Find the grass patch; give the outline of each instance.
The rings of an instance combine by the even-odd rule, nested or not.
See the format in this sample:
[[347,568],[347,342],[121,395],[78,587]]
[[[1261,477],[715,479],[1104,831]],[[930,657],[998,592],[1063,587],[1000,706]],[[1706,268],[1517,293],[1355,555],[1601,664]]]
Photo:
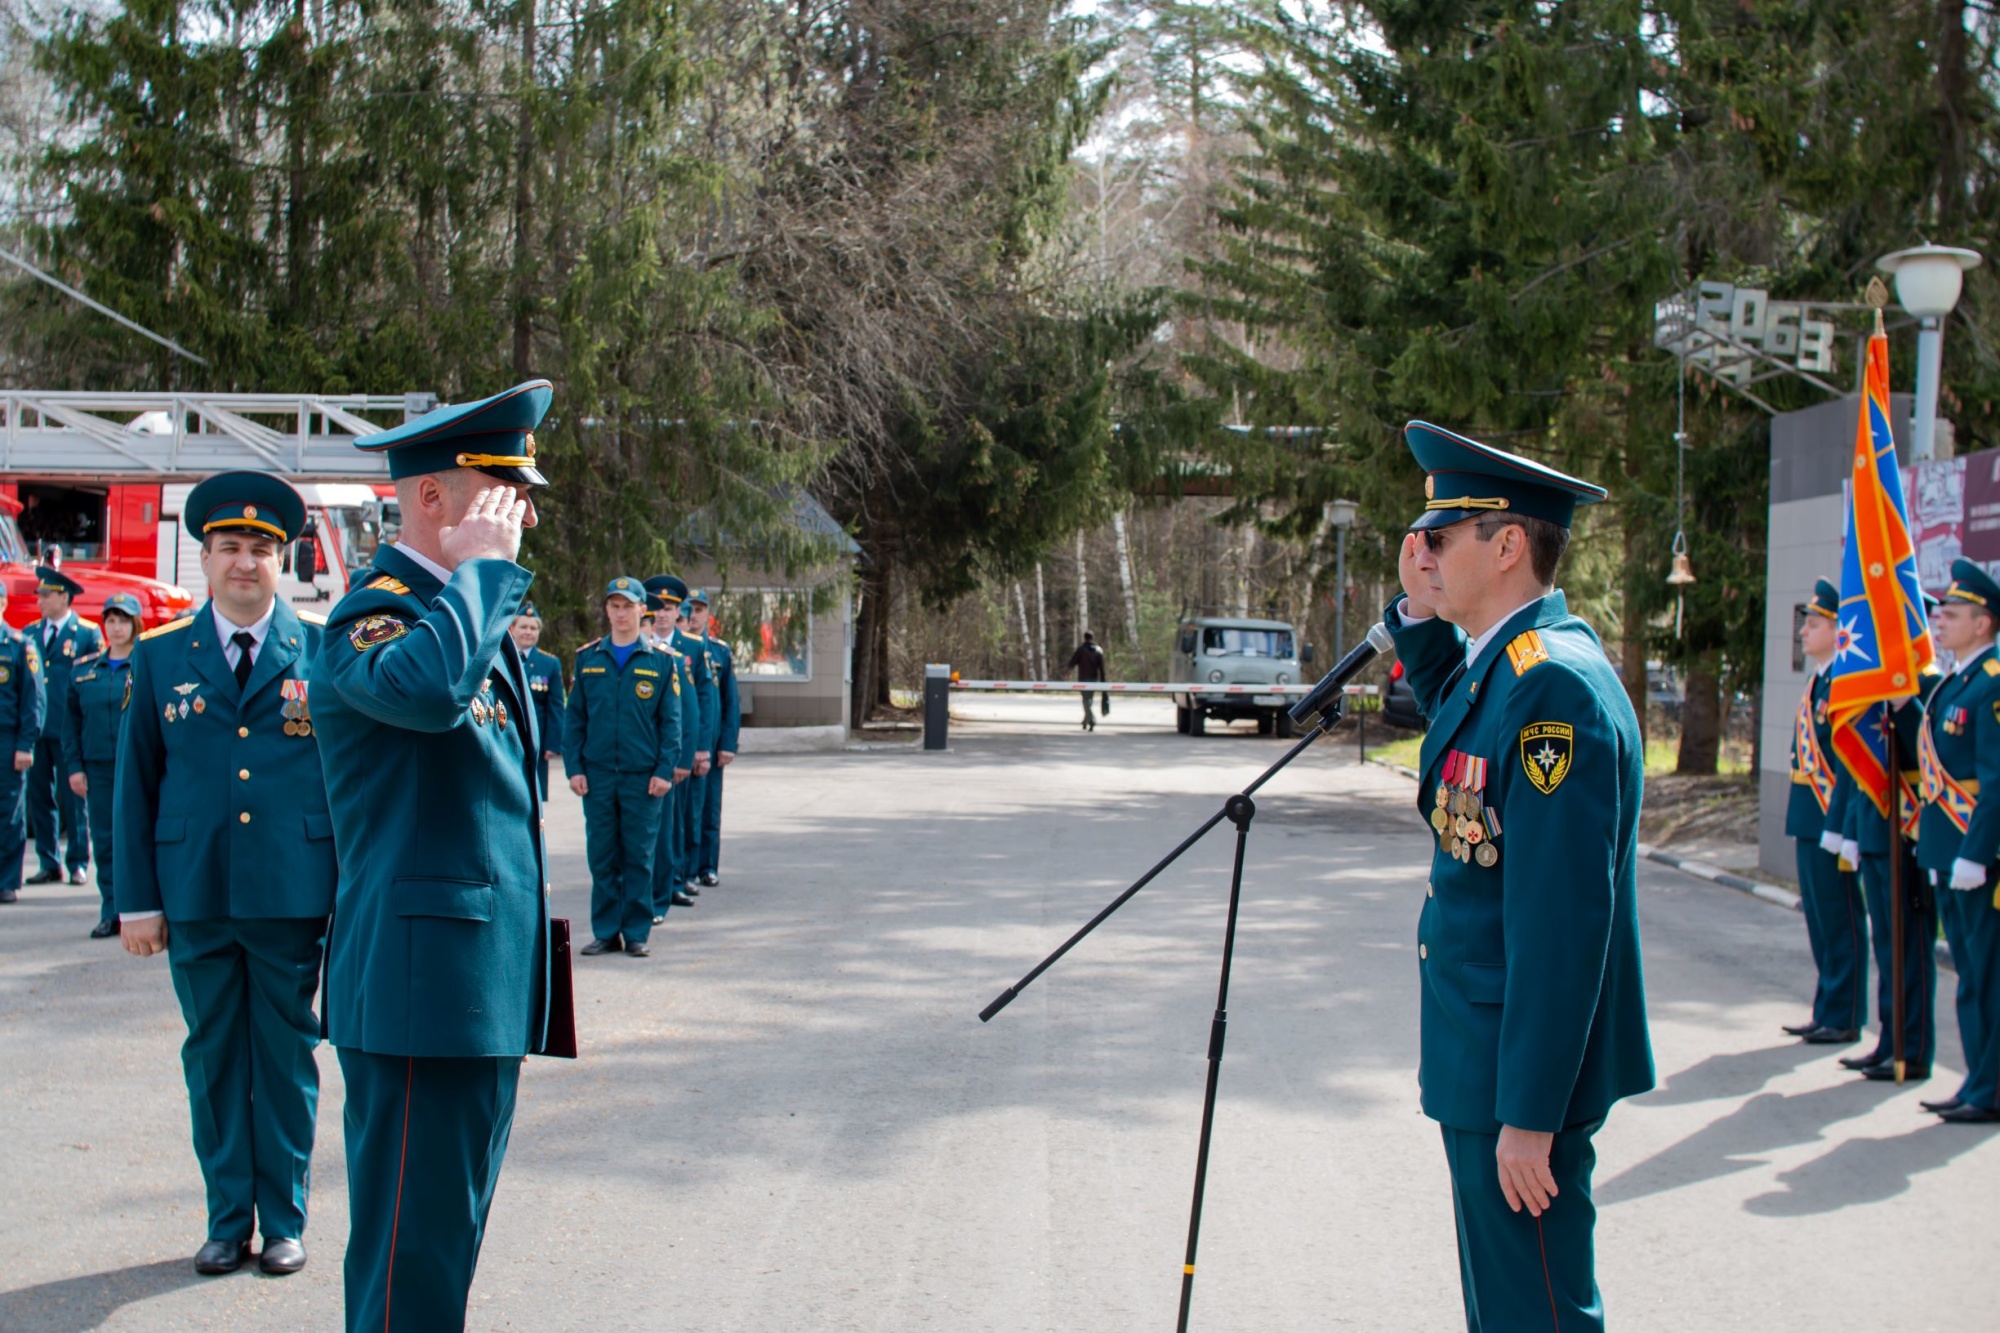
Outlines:
[[[1673,774],[1678,761],[1679,741],[1677,737],[1655,737],[1648,737],[1645,759],[1645,772],[1648,777]],[[1750,773],[1750,750],[1748,745],[1726,740],[1721,748],[1716,775],[1726,777],[1747,777]]]
[[1419,766],[1420,753],[1423,737],[1419,735],[1410,735],[1385,744],[1370,744],[1367,753],[1370,758],[1415,769]]

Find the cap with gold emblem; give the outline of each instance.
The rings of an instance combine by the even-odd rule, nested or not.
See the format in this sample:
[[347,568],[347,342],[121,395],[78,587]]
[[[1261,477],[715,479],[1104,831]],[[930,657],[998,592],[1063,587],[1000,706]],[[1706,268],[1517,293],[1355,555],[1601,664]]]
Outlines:
[[55,567],[39,564],[36,568],[37,582],[36,593],[63,593],[73,598],[84,592],[84,586]]
[[1810,613],[1837,619],[1840,599],[1839,590],[1832,582],[1823,578],[1816,581],[1813,597],[1807,608]]
[[367,452],[387,452],[392,480],[467,467],[505,481],[528,486],[546,486],[548,482],[535,463],[534,429],[539,426],[552,401],[552,386],[547,380],[532,380],[476,402],[439,407],[389,430],[358,438],[355,446]]
[[1409,526],[1412,531],[1450,525],[1488,512],[1546,520],[1566,529],[1572,526],[1576,506],[1604,501],[1608,493],[1601,487],[1567,475],[1526,458],[1506,452],[1419,420],[1405,425],[1406,442],[1425,473],[1426,512]]
[[1968,602],[2000,618],[2000,585],[1978,563],[1959,557],[1951,565],[1952,583],[1944,595],[1945,602],[1955,600]]
[[193,488],[183,505],[183,520],[190,533],[200,540],[211,532],[234,531],[258,533],[284,543],[296,538],[304,526],[306,509],[302,496],[283,480],[264,472],[234,471],[212,475]]
[[620,576],[610,581],[605,590],[604,596],[607,601],[614,597],[623,598],[644,608],[647,602],[647,594],[643,585],[636,579],[629,576]]

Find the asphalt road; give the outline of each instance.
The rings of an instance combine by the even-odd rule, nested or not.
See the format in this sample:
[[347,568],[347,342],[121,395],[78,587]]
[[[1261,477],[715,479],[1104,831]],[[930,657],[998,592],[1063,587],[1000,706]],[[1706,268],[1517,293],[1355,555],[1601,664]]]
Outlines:
[[[1178,738],[1162,705],[1122,700],[1110,726],[1079,735],[1069,700],[967,700],[949,751],[754,757],[730,770],[724,884],[668,920],[651,959],[578,960],[583,1059],[530,1062],[470,1315],[475,1330],[1167,1330],[1174,1317],[1229,863],[1225,827],[987,1026],[975,1013],[1279,751],[1247,732]],[[1615,1109],[1599,1140],[1599,1269],[1612,1325],[1625,1330],[1993,1328],[1999,1265],[2000,1134],[1934,1123],[1914,1103],[1953,1079],[1900,1089],[1862,1083],[1777,1030],[1803,1014],[1811,971],[1798,915],[1645,863],[1640,896],[1660,1090]],[[1316,749],[1268,789],[1254,826],[1193,1326],[1207,1331],[1462,1329],[1445,1173],[1436,1130],[1415,1109],[1416,923],[1430,844],[1405,779],[1354,762],[1349,746]],[[325,1049],[308,1270],[290,1279],[192,1274],[205,1218],[176,1055],[182,1028],[163,965],[87,939],[94,889],[31,889],[0,921],[0,1330],[337,1329],[345,1219],[339,1068]],[[549,820],[559,912],[587,917],[580,810],[564,793]]]

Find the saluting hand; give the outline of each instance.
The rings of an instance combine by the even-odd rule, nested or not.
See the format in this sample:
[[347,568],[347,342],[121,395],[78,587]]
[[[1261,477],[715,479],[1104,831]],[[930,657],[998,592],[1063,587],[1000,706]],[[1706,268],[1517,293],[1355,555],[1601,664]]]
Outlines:
[[504,485],[478,490],[461,523],[439,530],[440,550],[452,568],[472,559],[493,558],[513,561],[519,552],[528,502],[520,498],[513,487]]
[[1559,1191],[1549,1166],[1553,1134],[1503,1126],[1498,1137],[1496,1160],[1499,1182],[1510,1208],[1517,1213],[1525,1206],[1532,1216],[1538,1218],[1552,1206],[1552,1201]]
[[1428,618],[1436,613],[1434,605],[1424,599],[1432,585],[1420,567],[1420,561],[1430,556],[1421,533],[1407,533],[1404,537],[1399,555],[1399,575],[1406,599],[1404,615],[1414,618]]
[[168,946],[168,928],[165,916],[156,916],[148,918],[120,922],[120,941],[127,952],[138,957],[145,957],[165,951]]

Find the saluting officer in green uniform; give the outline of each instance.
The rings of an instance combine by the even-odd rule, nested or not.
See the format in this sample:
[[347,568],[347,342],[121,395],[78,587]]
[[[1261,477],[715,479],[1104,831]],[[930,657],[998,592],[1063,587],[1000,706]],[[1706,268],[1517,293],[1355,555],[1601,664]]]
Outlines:
[[694,704],[695,692],[692,662],[674,646],[674,625],[687,590],[683,582],[669,574],[646,579],[651,636],[656,647],[673,661],[680,691],[681,713],[680,740],[675,764],[674,786],[665,799],[655,851],[653,900],[654,924],[662,923],[672,906],[692,906],[695,898],[683,887],[688,877],[682,869],[681,831],[684,822],[682,810],[691,793],[689,784],[694,762],[698,717]]
[[403,523],[396,543],[383,546],[333,611],[315,673],[312,699],[332,802],[342,874],[328,953],[326,1023],[346,1080],[345,1122],[351,1228],[344,1273],[348,1330],[430,1333],[463,1328],[468,1295],[510,1133],[522,1060],[546,1045],[551,951],[534,711],[519,653],[509,632],[534,576],[517,562],[523,529],[536,521],[529,488],[547,484],[534,462],[533,434],[552,398],[548,381],[532,381],[485,400],[441,408],[356,443],[362,450],[386,451]]
[[78,660],[102,649],[99,626],[71,611],[71,600],[84,591],[84,586],[54,567],[37,565],[37,597],[42,616],[28,625],[24,631],[36,648],[41,663],[47,701],[46,724],[38,742],[28,780],[28,817],[40,868],[27,882],[33,884],[63,882],[65,866],[69,883],[84,884],[90,853],[85,802],[60,780],[63,768],[61,726],[68,683]]
[[530,692],[533,696],[536,724],[541,747],[536,760],[538,786],[543,802],[548,798],[548,762],[561,754],[566,697],[563,669],[560,660],[538,647],[543,625],[538,609],[530,602],[512,622],[511,633],[520,653]]
[[16,902],[22,885],[23,861],[27,840],[26,781],[33,762],[35,746],[44,726],[46,693],[37,650],[23,632],[8,626],[3,618],[8,594],[4,580],[0,580],[0,904]]
[[584,800],[587,854],[592,875],[592,942],[580,951],[593,957],[622,947],[629,956],[646,957],[653,916],[654,859],[664,798],[671,789],[680,744],[681,696],[674,662],[639,631],[647,594],[638,579],[620,575],[606,587],[603,605],[611,633],[579,650],[565,724],[564,763],[572,790]]
[[248,1258],[253,1223],[264,1236],[258,1265],[269,1274],[293,1273],[307,1262],[303,1243],[317,1100],[319,1022],[313,1011],[336,875],[332,828],[305,686],[322,623],[277,599],[279,554],[305,523],[305,503],[286,483],[265,474],[233,471],[206,479],[187,496],[184,522],[202,542],[201,564],[211,599],[191,616],[145,633],[131,658],[131,695],[117,750],[113,821],[114,891],[125,949],[141,958],[164,949],[189,1033],[182,1049],[196,1152],[208,1188],[208,1239],[196,1256],[197,1272],[232,1272]]
[[79,660],[68,690],[62,734],[65,779],[71,791],[85,799],[97,862],[97,882],[101,898],[100,919],[90,932],[91,939],[108,938],[119,933],[113,888],[115,877],[113,818],[116,763],[120,727],[133,691],[130,662],[143,614],[136,595],[118,592],[105,598],[101,626],[105,648]]
[[1635,715],[1598,639],[1552,586],[1576,505],[1604,498],[1598,487],[1418,421],[1405,434],[1426,476],[1426,509],[1404,541],[1399,564],[1404,593],[1384,615],[1429,726],[1422,750],[1419,805],[1439,837],[1417,939],[1422,998],[1420,1084],[1424,1113],[1440,1122],[1452,1179],[1464,1303],[1472,1332],[1558,1327],[1566,1333],[1604,1326],[1593,1261],[1592,1138],[1613,1102],[1653,1087],[1636,906],[1636,862],[1644,752]]
[[1916,857],[1934,886],[1957,977],[1956,1010],[1967,1075],[1954,1096],[1924,1105],[1949,1122],[1979,1124],[2000,1121],[2000,887],[1994,864],[2000,860],[2000,659],[1993,644],[2000,621],[2000,585],[1976,563],[1961,558],[1952,565],[1953,581],[1931,622],[1937,645],[1955,654],[1956,668],[1930,692],[1918,741],[1924,801]]
[[713,765],[706,776],[694,881],[705,888],[718,885],[722,798],[724,771],[734,760],[740,737],[741,719],[740,700],[732,653],[728,645],[712,633],[712,614],[707,594],[697,590],[687,598],[690,632],[701,640],[711,671],[718,706],[713,731],[703,738],[710,750]]
[[1785,834],[1795,840],[1795,855],[1810,949],[1818,975],[1809,1020],[1785,1029],[1810,1044],[1837,1044],[1855,1041],[1864,1022],[1867,968],[1867,915],[1856,875],[1840,863],[1843,834],[1837,822],[1829,819],[1842,767],[1834,756],[1829,708],[1830,674],[1836,643],[1839,590],[1830,581],[1820,579],[1799,632],[1800,647],[1814,668],[1793,720],[1790,771],[1792,785],[1785,820]]

